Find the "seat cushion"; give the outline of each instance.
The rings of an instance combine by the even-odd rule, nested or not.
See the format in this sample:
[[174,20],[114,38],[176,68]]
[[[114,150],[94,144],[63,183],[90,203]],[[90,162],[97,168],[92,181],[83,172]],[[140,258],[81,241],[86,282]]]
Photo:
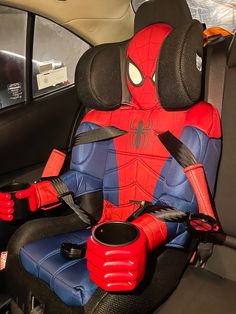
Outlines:
[[157,314],[195,314],[204,313],[211,314],[236,314],[236,282],[223,278],[208,271],[190,266],[185,273],[178,287],[168,300],[154,313]]
[[86,242],[91,233],[91,229],[85,229],[75,232],[67,233],[30,243],[21,248],[20,254],[20,258],[24,268],[27,271],[37,278],[41,279],[48,284],[52,291],[54,291],[63,302],[71,306],[82,306],[87,303],[97,287],[89,278],[89,273],[87,269],[87,263],[85,258],[79,259],[67,259],[60,254],[60,247],[63,242],[67,242],[81,244]]

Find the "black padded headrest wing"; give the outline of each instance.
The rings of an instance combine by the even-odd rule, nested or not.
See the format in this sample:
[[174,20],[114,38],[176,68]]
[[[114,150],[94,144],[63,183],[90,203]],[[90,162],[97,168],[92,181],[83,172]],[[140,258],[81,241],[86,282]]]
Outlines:
[[193,19],[189,24],[182,25],[177,28],[173,29],[164,42],[161,49],[159,57],[157,61],[156,78],[156,82],[157,94],[162,107],[168,110],[177,110],[186,109],[190,107],[200,99],[202,87],[202,68],[203,46],[203,28],[200,22]]
[[135,21],[134,32],[136,33],[145,27],[152,24],[160,23],[164,23],[169,25],[175,28],[183,24],[191,23],[192,19],[191,14],[188,6],[186,0],[149,0],[151,1],[144,2],[139,8],[136,13],[135,17]]
[[88,107],[99,110],[113,110],[119,107],[122,101],[122,75],[121,66],[122,68],[121,58],[125,58],[122,55],[122,47],[127,43],[112,44],[105,44],[94,47],[90,49],[83,55],[78,63],[76,70],[75,81],[78,96],[81,102]]

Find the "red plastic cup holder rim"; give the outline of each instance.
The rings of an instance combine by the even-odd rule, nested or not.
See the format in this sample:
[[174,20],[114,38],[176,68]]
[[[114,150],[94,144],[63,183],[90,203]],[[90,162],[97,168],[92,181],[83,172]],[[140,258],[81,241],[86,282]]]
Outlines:
[[26,183],[14,182],[12,183],[11,183],[7,185],[0,187],[0,191],[5,192],[12,193],[26,189],[30,187],[30,184]]
[[136,241],[139,237],[140,236],[140,232],[138,228],[134,225],[128,222],[112,221],[114,222],[109,222],[103,223],[95,227],[92,233],[92,236],[95,241],[103,245],[107,246],[118,247],[125,246],[131,244]]
[[27,198],[21,199],[16,198],[15,194],[19,191],[24,190],[30,187],[30,184],[26,183],[16,182],[12,182],[14,183],[11,183],[2,187],[0,187],[0,191],[4,193],[8,193],[11,194],[11,199],[13,200],[14,204],[14,215],[13,220],[24,220],[28,218],[31,214],[30,208],[29,205],[29,201]]

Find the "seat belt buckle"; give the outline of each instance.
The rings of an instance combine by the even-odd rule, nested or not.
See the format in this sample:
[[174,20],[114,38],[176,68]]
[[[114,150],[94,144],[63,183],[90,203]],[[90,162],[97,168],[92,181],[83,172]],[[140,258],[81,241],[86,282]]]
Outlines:
[[63,243],[62,242],[60,251],[63,256],[70,259],[77,259],[84,258],[86,253],[87,245],[86,243],[81,244],[69,243]]
[[144,201],[135,200],[131,200],[128,202],[135,204],[140,205],[127,219],[128,222],[130,222],[134,220],[140,216],[144,214],[144,213],[147,209],[148,207],[152,205],[152,203],[148,201],[142,200]]

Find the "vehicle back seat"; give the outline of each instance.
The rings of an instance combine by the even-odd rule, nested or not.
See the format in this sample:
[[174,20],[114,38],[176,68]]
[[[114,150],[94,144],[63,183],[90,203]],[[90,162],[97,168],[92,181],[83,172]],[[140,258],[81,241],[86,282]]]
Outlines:
[[176,290],[166,302],[154,313],[163,314],[171,313],[180,314],[197,314],[201,313],[216,314],[233,314],[236,310],[236,247],[232,248],[236,242],[235,194],[236,178],[236,160],[235,156],[236,130],[236,112],[235,108],[236,90],[235,86],[236,78],[236,40],[235,35],[229,49],[226,68],[223,100],[222,115],[223,147],[218,177],[215,200],[217,213],[224,233],[232,238],[231,248],[224,245],[215,244],[213,248],[213,252],[204,268],[189,266]]

